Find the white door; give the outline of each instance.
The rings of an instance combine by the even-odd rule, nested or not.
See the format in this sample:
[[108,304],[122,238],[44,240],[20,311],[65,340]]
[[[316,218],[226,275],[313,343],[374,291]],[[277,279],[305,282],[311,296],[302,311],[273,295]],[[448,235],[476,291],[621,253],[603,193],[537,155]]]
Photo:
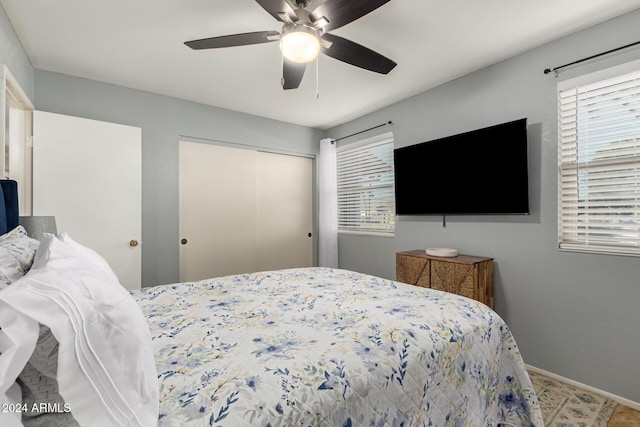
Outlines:
[[240,273],[283,268],[312,266],[312,217],[312,159],[260,152],[254,150],[194,142],[180,141],[180,148],[180,281],[189,281]]
[[255,265],[257,202],[255,197],[256,165],[256,151],[238,149],[208,144],[181,141],[179,148],[179,229],[181,241],[180,248],[180,281],[189,281],[246,272],[248,266]]
[[313,251],[312,242],[312,162],[311,158],[258,152],[258,208],[257,271],[312,266]]
[[138,289],[141,285],[141,173],[141,129],[134,127],[44,112],[34,111],[33,170],[33,215],[55,215],[58,232],[66,232],[75,240],[101,254],[107,261],[117,275],[122,285],[129,289]]

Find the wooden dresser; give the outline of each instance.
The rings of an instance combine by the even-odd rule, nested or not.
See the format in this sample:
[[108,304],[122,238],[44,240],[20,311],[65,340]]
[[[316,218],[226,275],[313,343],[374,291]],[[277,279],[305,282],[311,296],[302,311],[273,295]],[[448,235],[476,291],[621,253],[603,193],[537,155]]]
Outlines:
[[396,281],[424,287],[446,291],[475,299],[493,308],[493,259],[491,258],[463,255],[459,255],[455,257],[438,257],[427,255],[424,250],[413,250],[396,253]]

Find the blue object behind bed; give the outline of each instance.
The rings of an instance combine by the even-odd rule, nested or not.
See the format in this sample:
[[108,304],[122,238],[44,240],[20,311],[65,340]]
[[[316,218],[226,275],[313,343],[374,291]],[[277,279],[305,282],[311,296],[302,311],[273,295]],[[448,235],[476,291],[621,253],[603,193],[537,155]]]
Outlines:
[[0,199],[0,235],[4,234],[18,226],[19,221],[18,200],[18,195],[17,182],[14,180],[0,180],[0,192],[2,197]]

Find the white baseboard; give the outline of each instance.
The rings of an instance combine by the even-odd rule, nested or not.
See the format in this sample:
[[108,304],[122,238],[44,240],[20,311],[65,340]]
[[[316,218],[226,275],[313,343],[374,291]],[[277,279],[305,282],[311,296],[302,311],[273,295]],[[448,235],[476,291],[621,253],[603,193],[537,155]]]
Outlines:
[[578,388],[581,388],[606,397],[637,410],[640,410],[640,403],[616,395],[576,381],[569,379],[548,371],[526,364],[525,363],[526,368],[532,371],[566,383]]

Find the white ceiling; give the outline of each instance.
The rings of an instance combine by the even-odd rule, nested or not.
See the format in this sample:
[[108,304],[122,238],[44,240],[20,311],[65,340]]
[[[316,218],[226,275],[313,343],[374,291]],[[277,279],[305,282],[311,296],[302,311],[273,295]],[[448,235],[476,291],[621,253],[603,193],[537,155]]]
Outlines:
[[[343,123],[448,81],[571,33],[640,7],[640,0],[393,0],[366,16],[332,32],[370,48],[396,61],[399,65],[386,76],[366,71],[324,56],[319,58],[319,98],[316,97],[316,65],[310,65],[298,90],[282,91],[280,84],[282,61],[277,43],[209,50],[194,51],[184,46],[183,41],[237,33],[281,29],[281,25],[253,0],[118,0],[98,1],[76,0],[0,0],[34,67],[184,99],[292,123],[324,129]],[[575,59],[568,52],[567,61]]]

